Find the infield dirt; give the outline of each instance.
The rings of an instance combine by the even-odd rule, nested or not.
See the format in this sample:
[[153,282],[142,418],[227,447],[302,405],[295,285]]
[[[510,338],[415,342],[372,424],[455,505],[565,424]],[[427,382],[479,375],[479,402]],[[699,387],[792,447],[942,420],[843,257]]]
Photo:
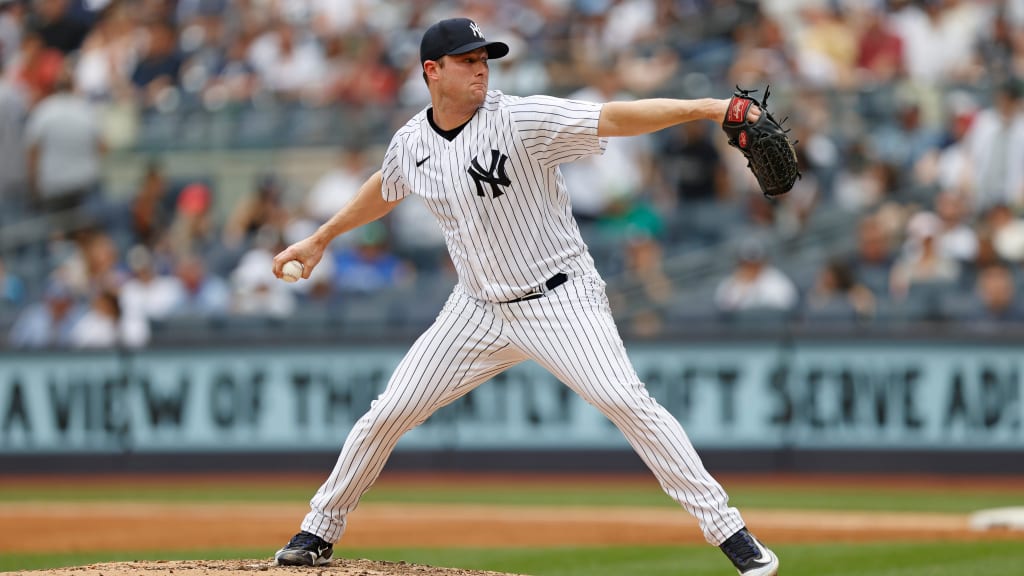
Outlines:
[[[305,503],[159,503],[107,502],[5,503],[0,509],[0,552],[42,552],[208,550],[266,548],[266,558],[246,560],[113,563],[15,574],[38,576],[126,576],[156,571],[175,576],[238,576],[264,571],[274,576],[311,573],[300,569],[273,567],[270,555],[290,538],[307,509]],[[444,548],[633,545],[667,545],[704,542],[695,520],[679,508],[665,507],[500,506],[467,504],[406,504],[367,502],[352,514],[343,544],[336,549],[334,566],[316,569],[316,573],[343,576],[481,576],[492,573],[394,563],[344,559],[345,548],[402,547]],[[1024,541],[1023,532],[974,532],[969,527],[966,514],[746,509],[742,511],[749,526],[767,543],[1008,539]]]

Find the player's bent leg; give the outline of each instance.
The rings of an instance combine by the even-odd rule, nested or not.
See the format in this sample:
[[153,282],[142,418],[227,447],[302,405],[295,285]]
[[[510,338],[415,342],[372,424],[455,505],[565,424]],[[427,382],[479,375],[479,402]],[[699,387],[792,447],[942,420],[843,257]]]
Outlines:
[[455,292],[433,325],[416,341],[397,367],[384,391],[352,428],[330,475],[311,500],[311,509],[302,522],[301,529],[331,543],[338,541],[344,533],[347,517],[379,475],[396,444],[404,433],[419,425],[438,409],[460,397],[494,375],[523,359],[521,354],[504,345],[498,325],[485,309],[464,295]]
[[666,493],[698,520],[706,541],[717,546],[744,527],[744,522],[738,510],[729,506],[727,493],[706,469],[678,420],[648,394],[628,358],[605,298],[603,284],[599,279],[583,277],[571,279],[564,290],[555,290],[523,307],[520,321],[510,325],[514,332],[514,341],[534,359],[602,412],[623,432],[629,443],[652,471]]

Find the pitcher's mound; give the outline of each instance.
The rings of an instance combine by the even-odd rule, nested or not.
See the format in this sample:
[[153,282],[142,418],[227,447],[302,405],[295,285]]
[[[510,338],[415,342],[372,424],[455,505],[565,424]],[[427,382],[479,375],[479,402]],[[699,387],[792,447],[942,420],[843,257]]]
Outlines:
[[265,574],[269,576],[500,576],[516,576],[503,573],[436,567],[398,562],[389,562],[338,558],[330,566],[314,567],[277,567],[269,560],[176,561],[119,562],[27,572],[12,572],[7,574],[25,576],[137,576],[141,575],[158,576],[154,573],[178,576],[253,576]]

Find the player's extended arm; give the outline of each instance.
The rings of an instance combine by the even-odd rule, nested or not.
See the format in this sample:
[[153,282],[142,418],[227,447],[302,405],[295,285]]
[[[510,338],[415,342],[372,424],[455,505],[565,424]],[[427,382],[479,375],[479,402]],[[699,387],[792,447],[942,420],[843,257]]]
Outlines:
[[319,263],[328,244],[336,237],[358,227],[381,218],[397,206],[401,201],[389,202],[382,197],[382,174],[377,170],[360,188],[356,196],[310,236],[290,246],[275,256],[273,263],[273,272],[276,277],[281,278],[283,265],[290,260],[297,260],[303,264],[303,278],[307,279],[315,266]]
[[[725,117],[729,100],[708,98],[687,100],[677,99],[657,98],[632,101],[623,101],[609,102],[603,105],[598,125],[598,136],[634,136],[654,132],[675,125],[696,120],[711,120],[719,124]],[[755,121],[760,112],[752,105],[748,116]]]

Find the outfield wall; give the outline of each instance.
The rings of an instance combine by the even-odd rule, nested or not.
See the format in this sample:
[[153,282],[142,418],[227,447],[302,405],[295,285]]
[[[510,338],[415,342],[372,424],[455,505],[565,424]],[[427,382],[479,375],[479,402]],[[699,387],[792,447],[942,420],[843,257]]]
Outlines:
[[[629,354],[652,395],[678,417],[710,466],[724,469],[958,472],[1024,472],[1024,386],[1021,381],[1024,357],[1015,345],[944,342],[807,342],[779,346],[772,342],[632,343]],[[0,355],[0,471],[24,472],[83,467],[148,469],[169,468],[320,468],[331,463],[348,430],[384,387],[406,346],[350,345],[150,349],[133,353],[37,353]],[[618,431],[597,411],[532,362],[511,369],[435,415],[400,441],[391,465],[405,468],[570,469],[630,470],[643,468]]]

